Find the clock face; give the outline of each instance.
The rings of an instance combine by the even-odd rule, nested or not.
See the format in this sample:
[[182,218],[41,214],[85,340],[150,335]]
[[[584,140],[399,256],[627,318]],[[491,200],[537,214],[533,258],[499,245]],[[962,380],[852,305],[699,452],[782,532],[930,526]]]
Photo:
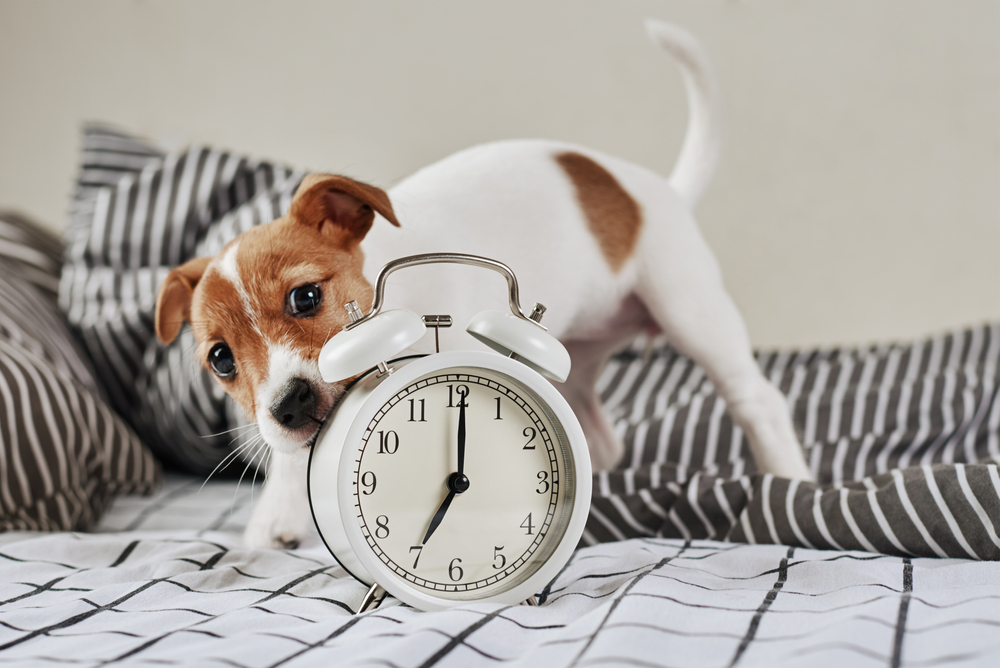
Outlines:
[[475,367],[453,367],[422,375],[384,402],[367,426],[353,461],[353,511],[369,549],[386,568],[409,586],[444,599],[479,599],[511,588],[524,581],[544,563],[561,540],[572,513],[576,481],[573,457],[564,429],[532,390],[503,373]]

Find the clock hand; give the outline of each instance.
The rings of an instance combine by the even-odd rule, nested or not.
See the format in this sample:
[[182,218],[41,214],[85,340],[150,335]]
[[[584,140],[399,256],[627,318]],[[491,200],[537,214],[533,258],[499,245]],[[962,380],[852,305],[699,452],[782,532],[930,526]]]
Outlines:
[[463,397],[459,405],[460,410],[458,427],[457,440],[458,466],[457,473],[460,477],[464,475],[465,445],[466,443],[465,398]]
[[422,541],[421,545],[424,545],[429,539],[441,522],[450,505],[456,494],[455,490],[451,489],[431,520],[427,531]]
[[469,480],[464,474],[464,469],[466,434],[465,410],[466,405],[464,397],[459,402],[460,407],[457,440],[458,470],[450,475],[447,481],[449,492],[431,520],[427,531],[422,541],[422,545],[426,543],[442,521],[456,494],[466,492],[469,487]]

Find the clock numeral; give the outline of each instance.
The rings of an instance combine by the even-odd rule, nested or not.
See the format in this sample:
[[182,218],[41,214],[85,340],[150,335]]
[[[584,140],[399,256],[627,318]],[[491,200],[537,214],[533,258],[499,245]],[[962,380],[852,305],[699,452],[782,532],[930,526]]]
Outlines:
[[526,535],[533,535],[533,530],[534,526],[531,520],[533,514],[529,513],[525,520],[521,523],[520,527],[526,529]]
[[[506,557],[500,552],[505,546],[499,546],[494,548],[494,559],[493,568],[497,570],[501,570],[505,567],[506,563]],[[498,566],[496,562],[499,557],[500,563]]]
[[412,546],[408,549],[411,554],[415,549],[417,552],[417,554],[413,564],[413,568],[416,569],[418,565],[418,562],[422,552],[423,544],[418,546]]
[[531,444],[535,438],[537,434],[535,429],[531,427],[526,427],[522,432],[524,436],[528,438],[528,440],[525,444],[522,449],[525,450],[534,450],[535,446]]
[[[425,415],[425,399],[422,398],[418,400],[412,398],[408,400],[410,405],[410,413],[409,422],[426,422]],[[419,400],[419,419],[415,419],[415,402]]]
[[[468,386],[463,384],[464,385],[458,385],[457,388],[453,385],[448,385],[449,397],[448,407],[453,408],[463,406],[467,408],[470,407],[466,401],[470,391]],[[454,404],[454,394],[458,394],[460,398],[460,402],[458,406]]]
[[539,487],[535,492],[539,494],[544,494],[548,492],[550,488],[550,484],[548,481],[549,471],[541,471],[536,475],[539,480]]
[[449,568],[449,577],[451,580],[456,582],[461,580],[464,576],[464,572],[462,568],[455,564],[463,562],[460,558],[456,558],[451,561]]
[[397,452],[399,445],[399,438],[397,433],[391,430],[387,432],[380,430],[378,431],[379,441],[379,447],[378,454],[394,454]]
[[374,533],[376,538],[380,539],[384,539],[388,537],[390,533],[388,526],[388,517],[384,515],[381,515],[376,518],[376,528]]
[[376,474],[372,471],[368,471],[361,475],[361,483],[366,489],[362,490],[362,495],[370,495],[374,493],[377,483]]
[[496,415],[495,420],[502,420],[501,413],[501,397],[499,396],[495,398],[497,404],[496,409]]

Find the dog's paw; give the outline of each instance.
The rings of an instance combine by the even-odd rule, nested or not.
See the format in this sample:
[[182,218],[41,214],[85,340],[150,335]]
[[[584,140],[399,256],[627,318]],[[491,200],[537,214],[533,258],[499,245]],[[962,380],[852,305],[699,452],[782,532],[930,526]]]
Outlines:
[[301,522],[301,518],[294,518],[255,509],[244,533],[244,542],[247,547],[254,549],[296,549],[309,533],[309,524]]

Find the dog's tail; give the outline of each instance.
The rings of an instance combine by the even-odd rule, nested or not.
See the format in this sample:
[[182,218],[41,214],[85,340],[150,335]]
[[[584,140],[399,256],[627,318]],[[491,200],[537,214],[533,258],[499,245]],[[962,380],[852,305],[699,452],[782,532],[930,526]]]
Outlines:
[[721,149],[722,131],[722,108],[717,82],[708,56],[699,41],[688,31],[675,25],[653,19],[647,19],[645,23],[650,39],[670,53],[678,63],[682,73],[689,100],[689,116],[687,132],[677,161],[668,181],[688,205],[693,208],[706,189],[716,167]]

